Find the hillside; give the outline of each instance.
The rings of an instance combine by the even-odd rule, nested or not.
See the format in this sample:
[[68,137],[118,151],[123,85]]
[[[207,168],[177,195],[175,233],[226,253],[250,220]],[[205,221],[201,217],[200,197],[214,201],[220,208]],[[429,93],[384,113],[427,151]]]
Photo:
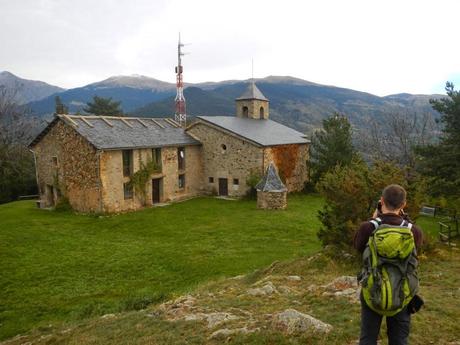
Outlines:
[[64,91],[64,89],[56,86],[51,85],[41,81],[30,80],[21,78],[7,71],[2,71],[4,72],[0,72],[0,87],[3,86],[9,89],[17,89],[17,98],[20,103],[23,104],[42,99],[50,95],[55,93]]
[[[400,94],[380,97],[367,93],[344,88],[318,84],[292,77],[270,76],[256,80],[258,87],[270,100],[271,118],[277,121],[303,132],[309,132],[321,126],[321,120],[335,112],[345,113],[356,128],[367,128],[370,120],[380,120],[383,115],[396,112],[406,114],[416,113],[420,115],[428,112],[436,116],[429,104],[429,99],[440,95],[422,95]],[[150,116],[163,117],[173,116],[174,110],[175,85],[144,76],[134,75],[130,76],[117,76],[81,87],[67,90],[59,93],[62,101],[68,105],[71,113],[80,112],[94,95],[113,98],[122,102],[123,111],[136,116]],[[235,113],[234,99],[242,94],[248,81],[234,80],[193,84],[187,84],[184,92],[187,102],[187,113],[192,116],[203,115],[227,115]],[[28,104],[35,115],[44,116],[54,112],[54,95]]]
[[[256,80],[258,87],[270,101],[270,118],[303,132],[310,132],[314,129],[321,126],[321,120],[335,112],[346,114],[354,126],[358,128],[366,128],[371,120],[379,120],[384,114],[399,113],[412,113],[423,114],[428,112],[436,116],[429,103],[430,98],[436,97],[436,95],[415,95],[403,94],[380,97],[367,93],[344,88],[321,85],[290,77],[270,77]],[[184,92],[187,102],[187,111],[190,116],[205,115],[226,115],[235,113],[234,99],[244,91],[247,81],[233,82],[229,84],[217,84],[213,90],[207,85],[205,90],[194,87],[186,88]],[[174,96],[157,101],[133,111],[132,114],[139,116],[164,116],[174,108]]]
[[[2,345],[15,345],[38,342],[49,344],[61,343],[86,345],[111,343],[115,344],[222,344],[259,345],[263,344],[292,345],[301,344],[324,345],[356,345],[359,335],[360,309],[358,297],[359,293],[355,275],[359,264],[345,255],[338,261],[329,258],[323,251],[289,260],[274,262],[250,273],[204,283],[181,294],[177,294],[163,303],[147,305],[140,303],[136,311],[109,313],[84,320],[68,322],[62,325],[50,324],[6,341]],[[460,279],[456,273],[460,270],[460,252],[454,247],[441,246],[420,257],[421,265],[420,271],[421,287],[420,294],[425,300],[426,306],[412,318],[410,344],[415,345],[437,344],[442,345],[459,345],[460,326],[457,321],[459,307],[458,290]],[[386,344],[385,325],[380,332],[382,344]]]
[[33,201],[17,202],[0,205],[0,338],[5,339],[41,326],[76,321],[106,314],[132,310],[170,298],[174,294],[183,293],[206,281],[247,273],[277,260],[286,260],[317,251],[320,247],[315,233],[320,224],[315,214],[322,204],[322,199],[316,196],[291,196],[288,211],[264,212],[257,209],[255,201],[232,201],[209,198],[199,198],[163,207],[149,208],[138,212],[110,216],[76,215],[70,212],[53,212],[37,209]]
[[[68,106],[71,113],[82,112],[87,103],[96,95],[102,97],[109,97],[122,102],[122,108],[124,112],[129,112],[147,103],[162,99],[175,94],[175,88],[174,84],[163,82],[156,79],[138,75],[131,76],[119,76],[111,77],[105,80],[87,85],[82,87],[71,89],[58,93],[62,102]],[[29,104],[34,114],[41,116],[53,113],[55,108],[55,95],[53,95]]]

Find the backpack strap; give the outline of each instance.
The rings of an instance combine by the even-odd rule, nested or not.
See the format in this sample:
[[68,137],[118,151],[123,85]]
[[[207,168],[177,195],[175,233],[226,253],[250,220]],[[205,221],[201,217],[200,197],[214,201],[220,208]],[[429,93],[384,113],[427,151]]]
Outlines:
[[407,229],[412,229],[413,226],[414,225],[406,220],[403,220],[400,226],[403,226],[409,228]]
[[374,230],[376,230],[382,223],[382,222],[381,218],[377,217],[378,218],[373,219],[372,218],[369,222],[373,224],[374,226]]

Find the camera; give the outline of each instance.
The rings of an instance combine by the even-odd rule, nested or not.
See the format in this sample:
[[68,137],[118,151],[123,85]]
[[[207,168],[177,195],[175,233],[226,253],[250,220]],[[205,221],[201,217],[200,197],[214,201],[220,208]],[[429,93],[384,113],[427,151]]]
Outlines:
[[382,204],[380,200],[377,202],[377,209],[379,213],[382,213]]

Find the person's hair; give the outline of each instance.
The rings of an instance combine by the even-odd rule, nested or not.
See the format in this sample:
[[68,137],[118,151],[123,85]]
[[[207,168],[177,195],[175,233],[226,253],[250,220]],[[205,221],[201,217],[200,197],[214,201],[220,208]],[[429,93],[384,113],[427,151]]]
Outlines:
[[391,184],[384,188],[383,192],[382,193],[383,200],[387,208],[392,209],[390,210],[395,210],[402,207],[404,204],[406,200],[406,193],[405,189],[401,186],[396,184]]

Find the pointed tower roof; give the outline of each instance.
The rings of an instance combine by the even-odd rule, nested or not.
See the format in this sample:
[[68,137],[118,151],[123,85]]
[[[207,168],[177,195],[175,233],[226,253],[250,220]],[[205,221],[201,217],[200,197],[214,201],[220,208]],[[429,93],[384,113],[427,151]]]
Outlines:
[[270,192],[284,192],[288,190],[281,180],[272,162],[268,167],[265,175],[261,181],[257,184],[255,188],[257,191]]
[[240,97],[236,98],[236,100],[248,100],[255,99],[259,100],[268,101],[268,100],[256,86],[254,81],[251,81],[248,85],[247,89],[245,91]]

